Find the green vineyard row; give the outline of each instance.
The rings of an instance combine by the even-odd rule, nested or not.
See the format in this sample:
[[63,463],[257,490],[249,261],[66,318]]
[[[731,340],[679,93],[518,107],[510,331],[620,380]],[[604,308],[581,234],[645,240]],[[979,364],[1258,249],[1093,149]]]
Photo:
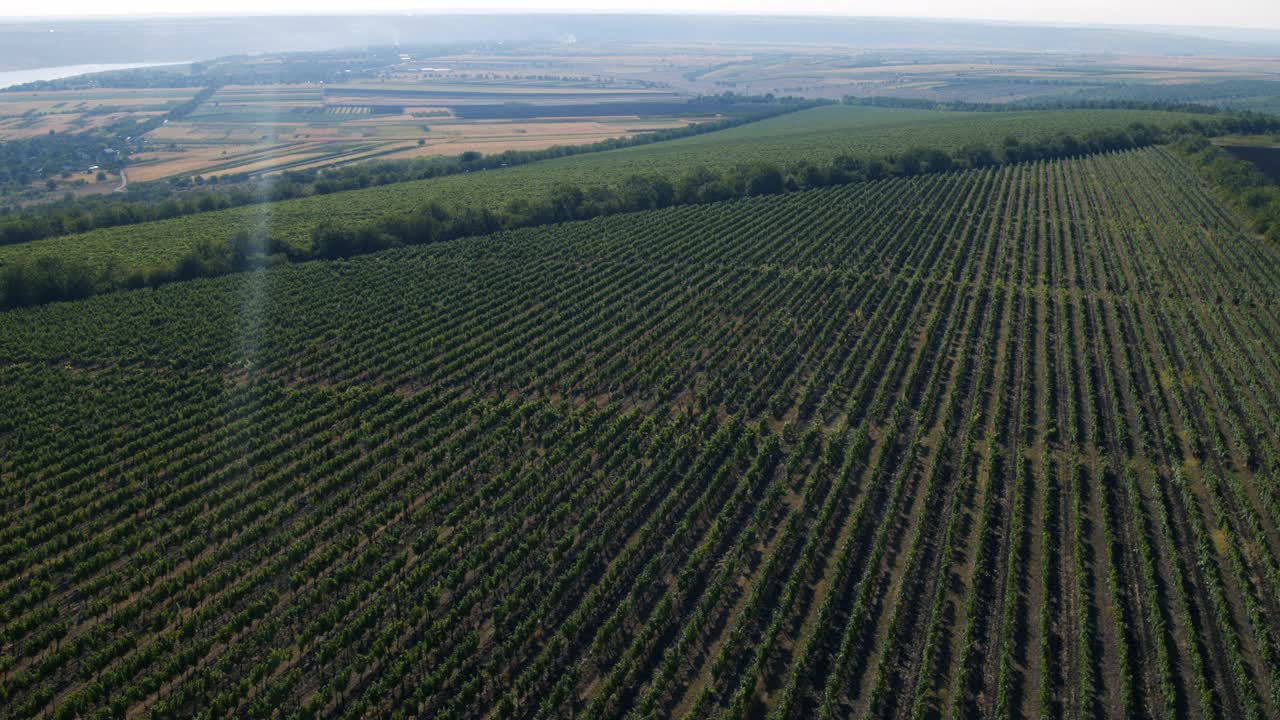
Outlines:
[[16,717],[280,717],[587,718],[1034,717],[1268,718],[1280,711],[1280,255],[1246,235],[1174,154],[1155,148],[642,212],[128,292],[0,314],[0,715]]

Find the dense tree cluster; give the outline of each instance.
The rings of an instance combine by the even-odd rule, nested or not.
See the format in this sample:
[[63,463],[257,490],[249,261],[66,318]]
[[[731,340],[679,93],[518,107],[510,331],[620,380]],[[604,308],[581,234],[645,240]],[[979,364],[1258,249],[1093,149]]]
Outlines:
[[1191,162],[1199,174],[1234,206],[1248,217],[1253,230],[1264,237],[1280,248],[1280,188],[1250,162],[1236,158],[1226,151],[1212,144],[1203,135],[1188,135],[1181,138],[1175,145]]
[[[83,172],[94,164],[114,172],[121,164],[121,157],[112,139],[90,134],[55,133],[25,139],[0,142],[0,189],[5,193],[19,192],[36,181],[66,172]],[[0,238],[5,237],[1,229]]]
[[31,263],[17,263],[0,267],[0,282],[3,286],[4,305],[9,307],[39,304],[52,301],[87,297],[114,280],[111,274],[93,270],[86,264],[69,262],[53,257],[42,257]]

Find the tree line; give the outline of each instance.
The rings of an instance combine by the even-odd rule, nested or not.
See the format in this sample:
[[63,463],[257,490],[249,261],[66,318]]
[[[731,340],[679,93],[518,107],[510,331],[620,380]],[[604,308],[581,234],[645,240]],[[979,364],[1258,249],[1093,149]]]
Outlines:
[[[133,183],[125,196],[70,197],[59,203],[0,214],[0,245],[20,243],[60,235],[165,219],[235,207],[525,164],[543,160],[643,145],[726,129],[785,113],[823,105],[830,101],[725,94],[706,97],[756,109],[749,113],[715,121],[581,145],[555,146],[541,150],[509,151],[487,155],[472,151],[454,157],[383,161],[329,168],[289,171],[274,176],[252,177],[246,174],[179,178],[169,183]],[[1215,117],[1175,123],[1170,128],[1173,134],[1261,133],[1274,131],[1280,123],[1274,116],[1256,113],[1226,113],[1207,105],[1110,101],[1003,104],[958,102],[950,103],[895,97],[844,98],[844,104],[917,109],[964,111],[1000,111],[1046,109],[1136,109],[1192,112]],[[15,166],[2,154],[9,143],[0,143],[0,170]],[[180,117],[184,108],[176,108],[169,117]],[[206,98],[214,91],[209,87],[198,96]],[[99,150],[101,141],[86,141]],[[189,104],[193,109],[200,101],[194,98]]]
[[[146,270],[109,265],[101,269],[70,261],[45,258],[8,265],[0,272],[0,307],[18,307],[86,296],[117,289],[156,286],[172,281],[214,276],[291,262],[346,257],[402,246],[448,241],[463,237],[621,213],[713,202],[856,183],[1132,149],[1168,142],[1179,144],[1197,142],[1186,137],[1204,137],[1188,129],[1192,126],[1211,132],[1235,132],[1233,123],[1193,123],[1168,128],[1135,122],[1125,130],[1093,130],[1078,136],[1064,134],[1032,143],[1009,137],[998,144],[969,144],[954,150],[915,148],[879,158],[865,159],[842,155],[826,161],[787,164],[752,163],[726,168],[694,167],[673,178],[660,175],[632,175],[617,183],[585,186],[559,185],[538,200],[517,200],[500,210],[468,206],[452,208],[433,201],[414,212],[389,214],[368,223],[350,224],[322,221],[312,230],[310,250],[240,232],[222,241],[205,239],[171,267]],[[1271,130],[1280,129],[1280,119],[1275,119]]]
[[[524,164],[548,159],[637,146],[726,129],[785,113],[830,103],[793,97],[753,96],[728,92],[696,99],[695,103],[723,103],[753,110],[721,120],[588,144],[555,146],[540,150],[510,151],[487,155],[471,151],[454,157],[380,161],[339,167],[289,171],[274,176],[254,177],[244,173],[176,178],[169,183],[132,183],[124,196],[70,197],[59,203],[0,214],[0,245],[20,243],[60,235],[164,219],[248,205]],[[1121,101],[1043,102],[1001,104],[960,102],[944,103],[920,99],[887,97],[844,98],[844,104],[913,109],[992,112],[1041,109],[1134,109],[1188,112],[1215,116],[1211,119],[1174,124],[1175,135],[1189,132],[1212,135],[1224,132],[1259,133],[1277,127],[1274,116],[1255,113],[1225,113],[1212,106],[1190,104]],[[208,87],[195,98],[166,117],[181,117],[213,93]],[[0,180],[6,168],[17,168],[21,152],[11,158],[3,154],[10,143],[0,143]],[[87,136],[60,136],[55,144],[82,142],[97,152],[103,145]],[[119,137],[126,128],[116,128]]]
[[[15,244],[54,236],[85,232],[95,229],[141,223],[242,206],[518,165],[574,155],[638,146],[723,130],[785,113],[827,104],[823,101],[792,101],[785,99],[752,112],[729,118],[587,144],[555,146],[539,150],[512,150],[486,155],[471,150],[454,157],[383,161],[345,166],[285,172],[278,176],[252,178],[246,174],[185,178],[168,185],[161,183],[131,184],[126,203],[110,196],[69,198],[58,204],[0,214],[0,245]],[[8,156],[0,154],[0,168],[9,167]],[[101,140],[83,140],[100,151]],[[1,154],[8,144],[0,143]]]

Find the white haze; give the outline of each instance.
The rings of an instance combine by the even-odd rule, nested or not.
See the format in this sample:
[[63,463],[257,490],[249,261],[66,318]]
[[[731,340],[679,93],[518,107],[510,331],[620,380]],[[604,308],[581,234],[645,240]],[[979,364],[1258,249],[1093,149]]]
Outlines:
[[548,0],[542,3],[519,0],[483,0],[475,4],[429,0],[375,0],[354,4],[348,0],[183,0],[179,3],[150,0],[118,0],[110,3],[82,0],[8,0],[0,10],[0,17],[75,17],[186,14],[366,14],[380,12],[475,12],[484,10],[538,12],[554,11],[591,12],[722,12],[764,14],[812,14],[996,20],[1032,23],[1214,27],[1231,27],[1258,30],[1275,28],[1280,41],[1280,3],[1275,0],[1221,0],[1211,3],[1177,0],[798,0],[784,4],[754,0],[692,0],[688,2],[625,0]]

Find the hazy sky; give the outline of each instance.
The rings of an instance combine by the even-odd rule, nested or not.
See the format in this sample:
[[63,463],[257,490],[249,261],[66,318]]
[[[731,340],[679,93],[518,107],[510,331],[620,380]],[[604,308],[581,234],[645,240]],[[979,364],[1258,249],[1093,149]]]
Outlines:
[[908,17],[936,17],[1103,24],[1188,25],[1254,28],[1280,28],[1280,0],[1049,0],[795,0],[784,3],[755,0],[538,0],[482,0],[475,2],[428,0],[180,0],[108,0],[4,0],[0,5],[0,16],[67,16],[153,14],[208,14],[271,13],[309,14],[421,10],[442,11],[493,10],[694,11],[771,13],[787,12]]

